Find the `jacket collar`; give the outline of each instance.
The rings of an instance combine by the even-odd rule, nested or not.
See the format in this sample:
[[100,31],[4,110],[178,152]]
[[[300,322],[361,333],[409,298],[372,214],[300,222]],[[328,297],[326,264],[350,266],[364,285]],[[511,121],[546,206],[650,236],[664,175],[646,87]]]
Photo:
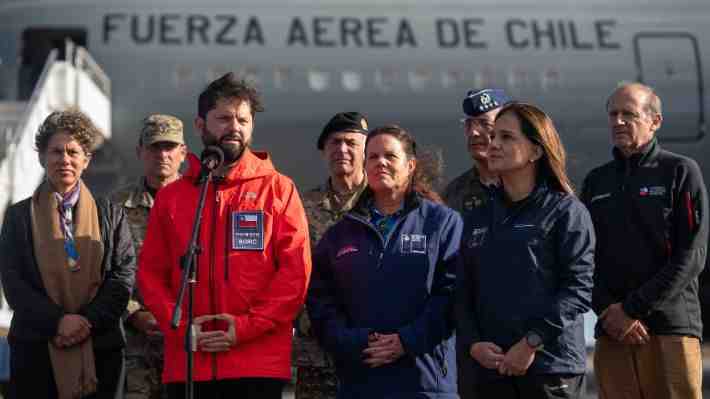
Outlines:
[[[222,181],[226,183],[233,183],[237,181],[244,180],[266,176],[274,174],[276,171],[270,159],[269,155],[265,152],[253,151],[247,148],[240,159],[235,166],[228,170],[224,176]],[[199,159],[195,154],[191,153],[187,156],[188,164],[188,169],[185,176],[191,180],[196,180],[199,175],[201,168],[201,164]]]
[[[369,220],[371,216],[370,213],[370,206],[374,200],[374,194],[368,185],[351,211],[351,214],[360,218],[364,218],[365,220]],[[411,191],[406,194],[404,201],[404,205],[402,210],[404,215],[421,205],[421,196],[415,191]]]
[[320,185],[317,189],[321,197],[318,202],[318,203],[322,208],[331,212],[346,212],[354,207],[358,199],[367,186],[367,179],[365,177],[359,186],[354,187],[352,191],[348,194],[343,194],[345,200],[341,202],[336,198],[337,194],[331,183],[331,178],[328,178],[324,184]]
[[650,165],[656,158],[660,150],[660,144],[659,146],[656,136],[651,141],[642,147],[640,151],[627,158],[623,154],[617,147],[614,147],[612,151],[615,161],[618,167],[623,168],[628,165],[632,168]]
[[506,194],[502,185],[497,187],[492,188],[495,197],[499,206],[507,210],[503,214],[510,215],[516,214],[533,204],[539,203],[539,201],[547,195],[550,190],[548,183],[544,180],[538,179],[535,186],[529,195],[525,198],[511,205],[507,198]]
[[121,205],[127,208],[131,209],[140,207],[151,208],[154,203],[154,199],[150,192],[146,188],[147,183],[145,177],[141,177],[136,182],[133,187],[126,199]]

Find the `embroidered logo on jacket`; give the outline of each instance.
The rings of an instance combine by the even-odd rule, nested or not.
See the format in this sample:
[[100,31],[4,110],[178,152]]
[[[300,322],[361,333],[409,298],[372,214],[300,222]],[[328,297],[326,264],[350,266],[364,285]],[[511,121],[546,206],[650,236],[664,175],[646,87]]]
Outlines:
[[347,245],[339,250],[336,254],[336,259],[337,259],[343,256],[351,253],[355,253],[359,251],[359,249],[353,245]]
[[484,227],[485,228],[477,228],[473,229],[470,237],[467,242],[467,246],[470,248],[475,248],[480,246],[483,244],[488,228]]
[[402,234],[400,239],[401,247],[401,252],[404,254],[408,253],[425,254],[427,249],[427,239],[426,235],[416,234]]
[[605,199],[611,197],[611,193],[607,193],[598,195],[592,197],[590,201],[590,204],[595,202],[599,200]]
[[651,186],[649,187],[641,187],[639,193],[640,197],[655,196],[664,196],[666,193],[666,187],[662,186]]

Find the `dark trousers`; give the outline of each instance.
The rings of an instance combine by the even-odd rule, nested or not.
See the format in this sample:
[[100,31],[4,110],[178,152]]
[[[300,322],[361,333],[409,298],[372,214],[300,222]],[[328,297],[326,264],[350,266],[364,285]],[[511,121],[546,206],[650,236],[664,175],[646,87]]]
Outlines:
[[[10,347],[11,351],[9,393],[9,399],[41,398],[54,399],[58,397],[57,389],[50,358],[47,343],[23,343],[13,342]],[[98,380],[98,391],[85,399],[114,399],[123,366],[123,349],[118,349],[100,351],[94,350],[96,375]]]
[[[281,399],[286,380],[270,378],[242,378],[225,380],[194,382],[194,399],[231,399],[235,398],[244,399]],[[172,383],[166,385],[169,399],[185,399],[185,383]]]
[[490,381],[479,381],[477,385],[477,395],[481,398],[512,399],[542,399],[565,398],[576,399],[581,398],[584,375],[532,375],[530,376],[509,377]]

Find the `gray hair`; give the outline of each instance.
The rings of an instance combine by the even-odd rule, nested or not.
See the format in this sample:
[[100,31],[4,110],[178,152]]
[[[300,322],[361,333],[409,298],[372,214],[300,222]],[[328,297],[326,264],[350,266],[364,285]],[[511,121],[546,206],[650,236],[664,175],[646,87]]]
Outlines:
[[650,115],[662,115],[662,103],[660,98],[652,87],[639,82],[627,81],[620,81],[609,96],[607,100],[607,108],[612,97],[618,92],[626,90],[638,90],[646,94],[646,104],[643,105],[644,112]]

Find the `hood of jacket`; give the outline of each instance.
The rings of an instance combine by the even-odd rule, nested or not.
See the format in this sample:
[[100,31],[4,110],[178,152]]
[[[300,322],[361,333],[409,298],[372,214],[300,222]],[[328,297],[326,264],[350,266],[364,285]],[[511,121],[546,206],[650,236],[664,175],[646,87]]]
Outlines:
[[[246,148],[243,153],[242,157],[238,161],[223,177],[225,183],[230,183],[268,176],[277,173],[268,153],[260,151],[256,151]],[[187,155],[188,167],[185,177],[195,182],[199,176],[202,166],[200,160],[196,154],[190,153]]]

